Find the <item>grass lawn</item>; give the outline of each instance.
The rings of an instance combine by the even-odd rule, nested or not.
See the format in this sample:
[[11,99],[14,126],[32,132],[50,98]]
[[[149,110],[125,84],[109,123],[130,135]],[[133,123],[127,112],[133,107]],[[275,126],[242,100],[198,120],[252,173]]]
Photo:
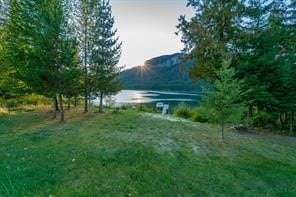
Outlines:
[[48,113],[31,112],[8,116],[0,116],[0,196],[118,196],[224,196],[253,196],[257,195],[272,196],[296,196],[296,138],[265,134],[237,133],[230,131],[226,131],[226,139],[224,143],[219,138],[218,126],[180,121],[176,122],[161,119],[134,111],[122,111],[118,113],[92,114],[84,115],[81,111],[67,113],[67,121],[64,125],[50,119]]

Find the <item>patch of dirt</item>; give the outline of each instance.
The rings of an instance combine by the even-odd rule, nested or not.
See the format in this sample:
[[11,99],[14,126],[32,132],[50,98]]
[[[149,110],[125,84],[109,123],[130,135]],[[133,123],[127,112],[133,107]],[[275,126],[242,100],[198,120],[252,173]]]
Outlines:
[[158,151],[163,152],[167,152],[171,153],[174,152],[175,149],[178,149],[178,146],[175,141],[169,138],[165,138],[163,139],[159,142],[159,146],[157,146]]
[[169,115],[156,114],[148,113],[143,113],[142,115],[154,118],[159,119],[165,120],[173,122],[191,122],[185,119],[179,118]]
[[198,153],[201,151],[200,147],[194,144],[191,144],[191,148],[193,152],[197,154]]

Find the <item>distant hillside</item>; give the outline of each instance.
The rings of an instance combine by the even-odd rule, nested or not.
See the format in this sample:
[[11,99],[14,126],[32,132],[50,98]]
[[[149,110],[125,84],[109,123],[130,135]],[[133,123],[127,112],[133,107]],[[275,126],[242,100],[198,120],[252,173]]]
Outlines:
[[121,73],[120,78],[123,83],[123,89],[148,90],[163,90],[194,91],[201,91],[200,84],[201,86],[201,82],[193,83],[185,70],[192,65],[192,62],[182,63],[180,58],[182,54],[178,53],[175,54],[162,56],[151,59],[145,62],[143,66],[136,67],[126,70]]

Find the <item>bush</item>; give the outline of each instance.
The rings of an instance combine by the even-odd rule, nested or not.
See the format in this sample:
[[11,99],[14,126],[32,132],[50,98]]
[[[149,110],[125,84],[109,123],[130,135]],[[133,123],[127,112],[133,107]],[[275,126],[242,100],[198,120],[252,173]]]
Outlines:
[[141,104],[137,105],[137,110],[140,112],[146,112],[151,113],[155,111],[153,109],[150,105],[146,104]]
[[217,122],[217,118],[215,112],[212,110],[208,108],[204,107],[198,107],[193,110],[192,121],[196,122],[207,123],[205,122],[210,123],[215,123]]
[[[200,106],[193,109],[189,106],[184,103],[180,103],[174,110],[174,115],[178,117],[189,119],[190,119],[195,122],[208,123],[217,123],[218,121],[217,115],[214,110],[204,106]],[[226,121],[226,122],[233,123],[238,123],[242,121],[243,114],[245,109],[242,107],[234,110],[233,112]]]
[[10,99],[5,101],[5,105],[7,109],[12,110],[12,109],[17,107],[21,104],[19,100],[17,99]]
[[199,112],[195,112],[193,116],[192,117],[192,121],[197,122],[199,122],[204,123],[209,122],[207,117],[206,117],[200,113]]
[[189,106],[184,103],[180,103],[179,105],[174,108],[174,115],[181,118],[187,118],[185,119],[191,118],[193,114]]
[[31,95],[26,95],[19,99],[22,101],[22,104],[27,105],[36,105],[34,106],[38,105],[51,104],[51,100],[43,96],[33,94]]
[[[51,100],[50,99],[43,96],[32,94],[30,95],[26,95],[19,97],[1,101],[0,107],[3,105],[3,107],[5,107],[10,110],[14,110],[17,108],[24,108],[30,106],[42,106],[51,104]],[[3,103],[2,105],[1,103]]]
[[274,122],[274,118],[275,119],[273,115],[264,111],[258,111],[255,115],[252,120],[253,120],[253,124],[258,126],[262,126],[262,127],[271,122]]
[[122,105],[121,108],[121,110],[126,110],[130,108],[128,105]]

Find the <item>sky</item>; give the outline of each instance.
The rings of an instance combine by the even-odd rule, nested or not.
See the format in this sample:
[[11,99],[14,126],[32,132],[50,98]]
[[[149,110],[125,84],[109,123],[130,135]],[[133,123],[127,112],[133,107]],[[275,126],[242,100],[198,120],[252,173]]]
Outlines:
[[123,43],[122,50],[122,56],[119,65],[128,68],[140,65],[143,65],[146,60],[162,55],[171,54],[179,52],[183,49],[183,45],[180,40],[180,38],[174,34],[177,30],[176,26],[178,23],[179,16],[184,14],[188,17],[193,16],[193,10],[186,7],[186,0],[111,0],[113,15],[115,18],[115,26],[118,31],[118,35]]

